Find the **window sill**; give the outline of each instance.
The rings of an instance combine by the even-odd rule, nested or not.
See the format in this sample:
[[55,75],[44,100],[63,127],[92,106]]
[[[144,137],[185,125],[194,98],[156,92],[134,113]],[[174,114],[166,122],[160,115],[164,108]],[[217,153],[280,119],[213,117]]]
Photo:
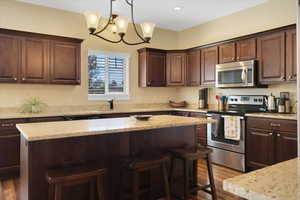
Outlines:
[[100,100],[107,101],[112,99],[117,100],[127,100],[131,99],[129,97],[129,95],[114,95],[110,94],[112,95],[88,95],[88,100],[91,101],[102,101]]

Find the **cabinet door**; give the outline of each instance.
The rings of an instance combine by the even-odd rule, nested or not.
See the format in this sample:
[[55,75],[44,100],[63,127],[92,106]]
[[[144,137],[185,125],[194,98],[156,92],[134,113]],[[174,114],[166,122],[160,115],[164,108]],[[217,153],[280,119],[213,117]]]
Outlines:
[[210,47],[212,48],[208,48],[201,50],[201,85],[214,85],[216,77],[215,73],[216,71],[216,65],[218,62],[218,48],[216,47]]
[[247,132],[247,147],[246,152],[247,162],[247,166],[252,168],[257,169],[270,165],[274,164],[274,140],[273,133],[270,131],[264,130],[248,129]]
[[297,79],[297,37],[296,30],[293,29],[286,32],[286,77],[288,81],[296,81]]
[[229,43],[227,44],[226,44],[219,46],[219,62],[222,63],[234,62],[236,59],[236,47],[235,43]]
[[53,41],[51,47],[51,76],[50,74],[51,83],[58,84],[80,84],[80,44],[74,43],[63,42]]
[[0,35],[0,82],[17,82],[18,80],[18,69],[21,61],[20,54],[21,56],[20,47],[20,41],[17,37],[1,34]]
[[255,59],[256,57],[256,38],[252,38],[250,39],[242,40],[237,42],[237,61],[241,61]]
[[258,50],[257,48],[258,53],[259,67],[259,73],[260,77],[259,78],[260,82],[264,83],[273,82],[278,82],[285,81],[285,33],[283,32],[278,32],[280,33],[276,33],[260,37],[257,40]]
[[164,53],[153,52],[149,52],[148,57],[148,79],[147,86],[161,87],[166,85],[166,54]]
[[292,159],[297,157],[297,132],[292,133],[290,132],[277,132],[276,135],[276,162],[282,162],[287,160]]
[[187,75],[187,85],[191,86],[195,86],[200,85],[201,74],[200,67],[201,69],[200,58],[200,51],[192,51],[187,54],[187,71],[186,69]]
[[167,85],[172,86],[184,86],[185,84],[185,79],[186,61],[186,57],[185,53],[171,53],[167,54]]
[[49,79],[48,77],[49,75],[49,42],[48,40],[38,39],[28,38],[24,38],[22,41],[22,59],[21,78],[21,82],[28,83],[47,83]]

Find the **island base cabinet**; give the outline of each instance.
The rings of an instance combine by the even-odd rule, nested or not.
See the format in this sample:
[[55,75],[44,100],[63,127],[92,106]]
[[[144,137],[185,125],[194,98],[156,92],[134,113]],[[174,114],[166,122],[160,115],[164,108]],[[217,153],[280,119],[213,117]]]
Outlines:
[[247,119],[247,126],[246,151],[246,162],[248,170],[258,169],[281,162],[292,159],[297,157],[297,120],[278,120],[268,119],[254,118],[252,117]]
[[[184,127],[172,127],[168,128],[108,134],[47,140],[35,141],[27,141],[22,135],[21,140],[21,164],[20,193],[22,196],[21,200],[39,200],[48,198],[48,185],[45,176],[46,172],[51,169],[71,167],[71,166],[92,164],[96,165],[100,168],[108,168],[108,173],[104,182],[104,189],[107,200],[114,200],[119,199],[120,171],[120,167],[124,159],[129,156],[147,154],[156,152],[165,153],[174,148],[191,147],[196,147],[196,126],[188,126]],[[163,190],[164,186],[161,180],[161,173],[154,170],[151,176],[142,173],[141,182],[150,182],[153,187],[152,190],[153,199],[162,198],[164,195]],[[82,187],[70,188],[72,187],[64,188],[63,192],[65,199],[82,200],[81,198],[90,187],[82,184]],[[182,162],[174,165],[176,169],[175,178],[178,178],[182,176],[181,172]],[[130,179],[125,179],[129,181],[127,185],[129,189],[131,184]],[[194,177],[198,176],[195,173]]]

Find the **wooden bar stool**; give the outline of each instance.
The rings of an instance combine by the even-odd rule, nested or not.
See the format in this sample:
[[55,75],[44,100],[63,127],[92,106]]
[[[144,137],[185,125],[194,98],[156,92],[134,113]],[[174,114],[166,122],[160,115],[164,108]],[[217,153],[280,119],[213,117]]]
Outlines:
[[[88,166],[90,167],[77,167],[62,169],[55,170],[51,170],[46,173],[46,179],[49,185],[48,200],[63,200],[62,197],[63,192],[62,191],[63,187],[75,186],[83,184],[90,184],[89,199],[92,200],[98,199],[99,200],[105,200],[104,191],[104,177],[108,171],[105,169],[101,169],[94,167]],[[95,188],[97,192],[95,199]]]
[[[215,187],[212,168],[210,155],[212,151],[212,150],[199,145],[197,148],[187,149],[176,149],[169,151],[172,155],[171,159],[170,180],[170,184],[172,183],[174,175],[173,176],[174,168],[174,163],[176,159],[178,159],[182,161],[183,165],[183,169],[184,173],[183,177],[184,191],[184,200],[188,200],[192,193],[196,193],[200,190],[201,190],[212,195],[212,200],[217,200],[216,190]],[[209,180],[209,184],[207,185],[200,185],[198,184],[197,175],[197,160],[202,159],[206,160],[208,172]],[[189,168],[191,161],[194,162],[193,165],[193,177],[190,177],[190,173]],[[210,188],[210,190],[206,189]]]
[[[162,174],[162,178],[164,183],[165,200],[171,200],[170,190],[166,165],[170,160],[169,156],[155,155],[146,155],[148,156],[139,157],[135,157],[135,158],[124,161],[121,169],[120,184],[120,200],[127,199],[139,200],[140,199],[140,195],[147,193],[151,193],[152,188],[151,183],[150,183],[149,187],[145,189],[146,188],[141,189],[140,178],[140,173],[145,172],[149,172],[154,169],[161,169]],[[132,185],[131,192],[127,193],[126,194],[123,187],[124,183],[124,172],[125,170],[131,172],[132,172]]]

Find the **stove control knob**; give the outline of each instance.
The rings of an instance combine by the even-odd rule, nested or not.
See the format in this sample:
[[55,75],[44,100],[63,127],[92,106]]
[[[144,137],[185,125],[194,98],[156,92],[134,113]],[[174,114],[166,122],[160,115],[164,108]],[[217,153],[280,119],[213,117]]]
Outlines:
[[254,102],[257,102],[259,100],[255,99],[254,98]]

